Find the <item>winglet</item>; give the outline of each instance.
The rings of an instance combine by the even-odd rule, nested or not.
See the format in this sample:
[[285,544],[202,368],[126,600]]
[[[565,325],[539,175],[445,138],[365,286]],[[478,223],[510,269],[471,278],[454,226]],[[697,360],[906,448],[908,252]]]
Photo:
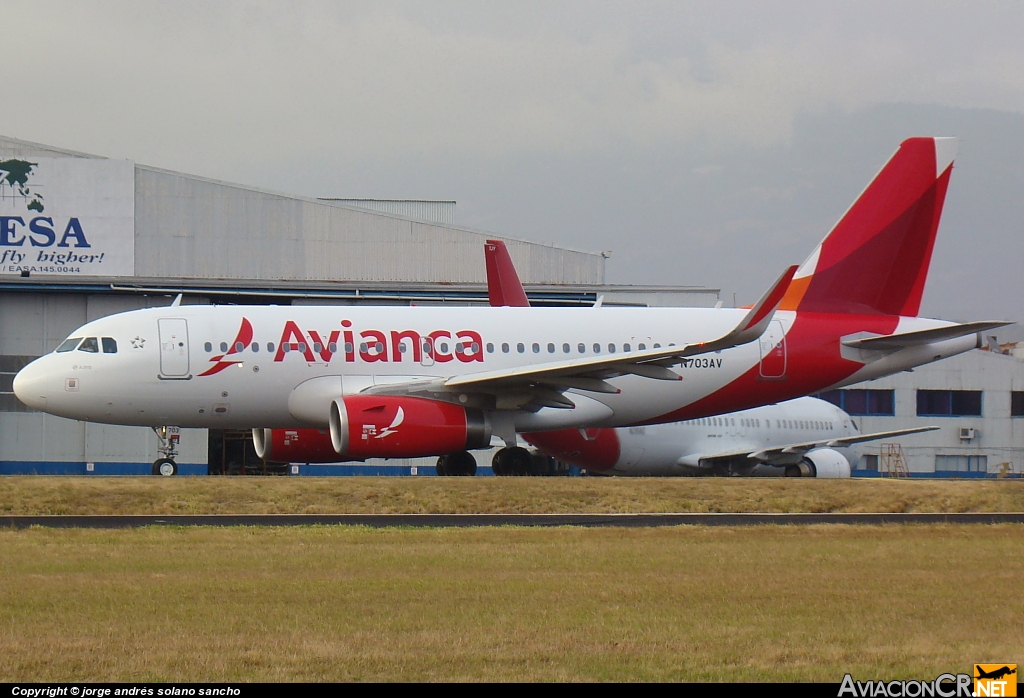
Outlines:
[[508,252],[503,242],[499,240],[487,240],[485,244],[485,255],[489,302],[491,306],[528,307],[530,304]]
[[773,285],[765,293],[757,303],[753,305],[741,322],[729,333],[711,342],[693,345],[698,351],[693,353],[703,353],[725,349],[744,344],[758,339],[764,332],[783,299],[798,267],[794,265],[786,270]]
[[775,283],[750,310],[741,327],[743,331],[757,332],[756,337],[763,333],[786,293],[791,282],[799,266],[794,264],[786,270]]

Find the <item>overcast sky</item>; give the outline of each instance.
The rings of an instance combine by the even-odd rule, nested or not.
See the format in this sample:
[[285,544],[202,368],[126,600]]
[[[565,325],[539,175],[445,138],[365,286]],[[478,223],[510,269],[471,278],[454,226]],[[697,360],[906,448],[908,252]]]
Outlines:
[[610,250],[608,282],[720,286],[726,302],[750,303],[790,263],[800,263],[906,136],[956,135],[962,138],[922,312],[949,319],[1023,319],[1024,273],[1024,3],[858,2],[837,3],[525,2],[200,3],[0,2],[0,40],[5,58],[0,75],[0,134],[310,196],[456,199],[458,223],[500,234],[588,250]]

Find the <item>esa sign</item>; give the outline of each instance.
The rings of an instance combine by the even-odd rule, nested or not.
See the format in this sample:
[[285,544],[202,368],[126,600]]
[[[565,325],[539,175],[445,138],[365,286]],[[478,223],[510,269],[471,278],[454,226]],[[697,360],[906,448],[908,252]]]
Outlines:
[[27,158],[0,159],[0,275],[19,275],[24,271],[36,274],[123,276],[134,276],[134,163],[130,161],[83,158]]

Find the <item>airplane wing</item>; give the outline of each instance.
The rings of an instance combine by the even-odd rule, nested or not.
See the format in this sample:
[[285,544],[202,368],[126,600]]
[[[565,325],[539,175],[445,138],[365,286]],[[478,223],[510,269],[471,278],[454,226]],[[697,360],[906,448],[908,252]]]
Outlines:
[[756,451],[742,450],[705,455],[695,454],[682,457],[678,462],[684,465],[697,465],[699,461],[732,460],[743,458],[770,463],[776,460],[790,460],[795,456],[800,456],[816,448],[843,447],[865,442],[937,430],[939,426],[927,426],[900,430],[877,432],[823,440],[794,443]]
[[749,311],[733,330],[713,341],[637,351],[621,354],[572,359],[499,370],[473,373],[447,378],[375,386],[364,391],[373,394],[438,394],[458,392],[478,392],[493,394],[525,391],[530,398],[517,407],[530,403],[538,407],[557,407],[571,409],[576,405],[561,392],[571,388],[587,391],[609,393],[619,392],[605,379],[630,374],[661,380],[682,380],[680,376],[669,368],[692,356],[720,351],[756,340],[763,334],[785,293],[797,267],[792,265]]
[[1012,324],[1012,322],[990,322],[980,321],[904,333],[890,335],[866,337],[853,337],[843,340],[842,344],[853,348],[875,350],[896,350],[911,346],[920,345],[956,338]]

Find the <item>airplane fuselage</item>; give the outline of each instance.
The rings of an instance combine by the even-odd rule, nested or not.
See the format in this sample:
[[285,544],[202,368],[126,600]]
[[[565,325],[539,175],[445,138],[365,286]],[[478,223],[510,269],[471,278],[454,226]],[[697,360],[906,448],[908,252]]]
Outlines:
[[[193,305],[145,309],[106,317],[82,326],[60,350],[37,359],[16,377],[15,392],[30,407],[73,419],[129,425],[227,428],[328,426],[328,405],[298,408],[294,398],[310,380],[337,377],[337,396],[357,393],[375,385],[441,378],[703,342],[724,335],[744,317],[745,310],[698,308],[538,308],[282,306],[214,306]],[[692,419],[770,403],[893,372],[965,351],[978,343],[974,335],[869,357],[840,346],[840,337],[860,333],[886,334],[948,325],[936,320],[878,315],[824,315],[779,311],[761,339],[715,353],[690,357],[674,368],[682,380],[657,380],[632,374],[608,379],[618,394],[569,389],[574,409],[513,410],[517,431],[531,431],[579,426],[614,426]],[[452,395],[453,401],[492,410],[503,410],[480,395]]]

